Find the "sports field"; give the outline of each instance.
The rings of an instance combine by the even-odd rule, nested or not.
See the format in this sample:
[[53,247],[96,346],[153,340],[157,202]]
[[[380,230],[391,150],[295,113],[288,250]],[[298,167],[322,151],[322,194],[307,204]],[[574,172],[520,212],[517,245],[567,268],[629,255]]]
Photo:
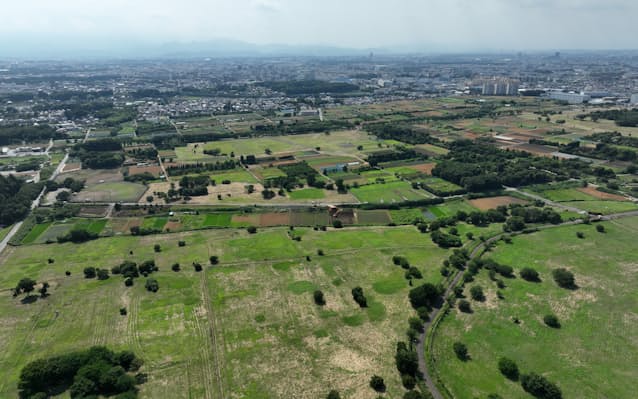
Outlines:
[[[636,312],[638,301],[636,269],[638,253],[631,250],[638,227],[638,218],[602,223],[606,233],[597,232],[594,225],[560,227],[514,238],[512,245],[500,244],[493,252],[483,255],[514,268],[516,278],[503,278],[506,287],[501,290],[504,299],[497,299],[495,283],[489,279],[486,271],[481,271],[474,282],[467,284],[464,294],[469,298],[469,287],[482,285],[486,298],[484,302],[470,300],[474,313],[462,313],[455,309],[442,321],[434,339],[434,359],[438,373],[448,390],[457,398],[484,397],[494,392],[505,398],[531,398],[521,388],[520,383],[506,379],[497,369],[499,357],[507,357],[515,361],[522,373],[536,372],[545,376],[560,387],[565,398],[635,398],[634,382],[638,377],[638,352]],[[551,270],[562,266],[573,272],[578,288],[574,290],[559,288],[553,280]],[[468,347],[470,361],[459,361],[451,348],[455,341],[464,342]],[[522,267],[532,267],[540,273],[541,282],[527,282],[518,276]],[[558,317],[561,327],[557,329],[546,326],[542,317],[551,313]],[[578,238],[576,232],[584,232],[584,238]]]
[[[0,290],[0,341],[4,343],[0,356],[0,397],[15,397],[18,373],[23,365],[36,358],[100,344],[116,349],[131,349],[146,362],[141,370],[148,374],[148,382],[140,386],[140,398],[219,398],[322,397],[332,388],[339,389],[344,397],[376,398],[368,383],[372,373],[384,376],[388,388],[387,397],[401,397],[404,391],[393,360],[397,340],[405,340],[406,319],[413,313],[407,301],[408,284],[400,268],[392,264],[391,256],[401,254],[421,270],[427,281],[440,282],[439,266],[447,253],[425,238],[412,226],[388,228],[355,228],[324,232],[303,228],[294,229],[301,241],[291,240],[287,228],[261,229],[253,236],[242,230],[216,230],[138,237],[109,237],[82,244],[25,245],[14,249],[1,260]],[[155,258],[160,270],[152,275],[160,284],[157,294],[144,290],[144,277],[137,278],[133,287],[126,287],[118,274],[103,281],[83,278],[82,269],[87,266],[110,268],[125,260],[142,261]],[[25,276],[51,283],[48,297],[25,305],[8,290]],[[350,289],[361,285],[371,306],[362,310],[352,299]],[[324,291],[327,304],[320,308],[311,300],[314,288]],[[218,255],[221,265],[209,267],[208,257]],[[205,269],[197,274],[190,263],[201,262]],[[169,266],[178,261],[182,269],[175,273]],[[121,307],[127,307],[127,316],[118,314]],[[160,254],[153,251],[154,244],[162,246]],[[317,256],[317,249],[324,250],[324,256]],[[177,246],[179,240],[185,241],[185,247]]]

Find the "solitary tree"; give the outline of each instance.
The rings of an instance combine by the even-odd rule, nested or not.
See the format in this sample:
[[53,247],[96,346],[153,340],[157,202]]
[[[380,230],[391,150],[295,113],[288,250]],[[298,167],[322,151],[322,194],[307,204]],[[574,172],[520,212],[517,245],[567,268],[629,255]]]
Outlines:
[[383,378],[377,375],[372,376],[372,377],[370,381],[370,385],[375,391],[380,392],[384,392],[386,388]]
[[540,281],[539,275],[537,271],[532,268],[528,267],[523,267],[520,272],[520,276],[525,280],[527,281],[536,282]]
[[459,310],[464,313],[472,313],[470,302],[464,299],[460,299],[462,300],[459,300],[458,305],[457,304]]
[[557,317],[553,314],[548,314],[544,316],[543,320],[546,325],[552,328],[558,328],[562,327]]
[[575,280],[573,273],[564,268],[557,268],[552,271],[552,275],[555,281],[559,286],[563,288],[572,289],[576,287]]
[[326,303],[323,292],[320,290],[315,290],[313,294],[314,302],[318,305],[322,306]]
[[17,295],[24,292],[28,294],[34,290],[36,283],[37,282],[32,279],[28,278],[24,278],[20,280],[15,288],[15,294]]
[[532,372],[526,375],[521,375],[521,385],[524,390],[537,398],[544,399],[562,399],[562,393],[559,387],[549,381],[543,376]]
[[331,390],[328,394],[326,398],[327,399],[341,399],[339,392],[335,390]]
[[453,343],[453,349],[458,359],[464,361],[468,360],[469,356],[468,355],[468,351],[466,345],[461,342],[458,341]]

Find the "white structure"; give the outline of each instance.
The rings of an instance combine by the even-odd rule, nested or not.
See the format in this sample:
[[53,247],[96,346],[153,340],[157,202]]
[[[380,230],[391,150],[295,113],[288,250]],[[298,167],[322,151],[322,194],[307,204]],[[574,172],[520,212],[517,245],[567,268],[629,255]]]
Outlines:
[[566,92],[558,91],[551,91],[547,93],[547,97],[556,100],[560,101],[564,101],[570,104],[581,104],[589,101],[591,98],[590,96],[583,93]]
[[482,89],[482,95],[491,96],[513,96],[518,95],[519,84],[517,81],[506,79],[495,79],[497,80],[484,81]]
[[638,94],[635,94],[631,95],[630,103],[633,104],[638,104]]

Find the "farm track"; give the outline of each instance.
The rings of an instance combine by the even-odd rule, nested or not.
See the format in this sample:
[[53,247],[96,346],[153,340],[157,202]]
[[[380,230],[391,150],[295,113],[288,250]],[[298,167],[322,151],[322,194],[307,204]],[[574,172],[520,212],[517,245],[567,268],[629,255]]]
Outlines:
[[[207,334],[202,334],[209,337],[206,341],[205,357],[207,368],[211,371],[204,378],[212,380],[213,371],[216,378],[219,392],[219,399],[225,399],[222,374],[221,370],[220,349],[217,342],[215,319],[215,315],[213,311],[205,272],[200,274],[200,291],[204,309],[206,313],[207,329]],[[212,394],[214,387],[210,387],[211,398],[215,397]],[[211,380],[208,384],[215,385]],[[213,359],[210,359],[211,355]]]

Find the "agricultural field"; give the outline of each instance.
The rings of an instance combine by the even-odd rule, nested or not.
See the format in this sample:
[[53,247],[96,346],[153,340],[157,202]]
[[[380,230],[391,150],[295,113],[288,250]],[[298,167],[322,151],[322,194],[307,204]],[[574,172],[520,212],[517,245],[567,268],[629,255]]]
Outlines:
[[595,201],[584,201],[562,202],[562,204],[574,207],[595,214],[600,214],[604,215],[632,211],[638,211],[638,204],[632,202],[622,201],[602,201],[599,200]]
[[495,209],[500,206],[507,206],[511,204],[525,204],[529,202],[515,197],[507,196],[497,196],[495,197],[489,197],[469,200],[468,202],[473,206],[480,210],[485,211],[491,209]]
[[[505,288],[501,289],[503,299],[497,299],[495,283],[490,280],[486,271],[481,271],[472,283],[467,284],[465,295],[469,298],[469,287],[481,285],[486,298],[483,302],[470,300],[473,313],[462,313],[455,308],[443,319],[435,333],[432,354],[439,378],[454,397],[483,397],[494,392],[505,398],[530,398],[516,381],[507,380],[497,368],[498,359],[504,356],[515,361],[522,373],[536,372],[545,376],[560,387],[565,397],[594,398],[634,398],[633,382],[638,376],[638,343],[632,338],[638,335],[638,325],[635,320],[638,297],[634,288],[638,282],[634,268],[638,261],[638,252],[626,250],[633,246],[633,237],[638,231],[638,218],[629,218],[601,224],[606,232],[598,232],[593,224],[555,228],[514,238],[512,244],[499,244],[495,250],[483,255],[514,268],[515,278],[505,279]],[[558,287],[551,277],[551,270],[563,266],[574,273],[577,287],[571,290]],[[518,276],[522,267],[533,267],[540,275],[540,282],[528,282]],[[454,341],[466,343],[470,358],[466,361],[458,360],[452,349]],[[558,317],[561,328],[550,328],[543,323],[543,316],[550,313]],[[584,233],[584,238],[578,238],[576,232]]]
[[409,183],[402,181],[392,182],[366,185],[351,189],[352,194],[360,201],[364,203],[384,203],[386,204],[399,203],[407,201],[415,201],[433,197],[423,190],[413,189]]
[[[404,391],[394,364],[395,344],[404,337],[406,319],[413,313],[407,301],[408,285],[401,268],[393,265],[390,258],[396,253],[403,254],[423,272],[426,281],[440,281],[438,268],[448,251],[438,248],[411,226],[388,228],[355,228],[326,232],[295,228],[302,241],[290,240],[287,228],[264,229],[251,236],[244,231],[211,230],[141,237],[109,237],[82,244],[23,245],[1,259],[3,271],[0,281],[0,336],[5,345],[0,358],[0,396],[15,397],[18,371],[30,360],[100,343],[118,350],[131,349],[145,361],[142,371],[148,374],[148,382],[140,386],[140,398],[230,397],[235,398],[288,397],[313,398],[325,395],[327,389],[336,388],[348,397],[369,398],[377,397],[367,384],[370,374],[384,375],[390,397],[400,397]],[[142,276],[127,288],[118,274],[103,281],[83,278],[82,269],[88,265],[109,268],[125,260],[142,261],[154,258],[160,270],[152,275],[159,283],[159,292],[145,291]],[[6,289],[25,276],[51,283],[49,297],[23,304]],[[369,301],[369,307],[361,310],[352,299],[350,289],[361,285]],[[312,290],[323,289],[327,304],[320,308],[312,302]],[[220,266],[208,267],[208,256],[219,255]],[[196,273],[190,263],[201,262],[205,270]],[[182,270],[174,273],[169,265],[179,261]],[[162,253],[153,252],[153,245],[160,244]],[[119,308],[126,307],[129,314],[120,316]],[[324,250],[324,256],[316,256],[317,248]],[[183,240],[187,244],[180,248],[176,241]]]

